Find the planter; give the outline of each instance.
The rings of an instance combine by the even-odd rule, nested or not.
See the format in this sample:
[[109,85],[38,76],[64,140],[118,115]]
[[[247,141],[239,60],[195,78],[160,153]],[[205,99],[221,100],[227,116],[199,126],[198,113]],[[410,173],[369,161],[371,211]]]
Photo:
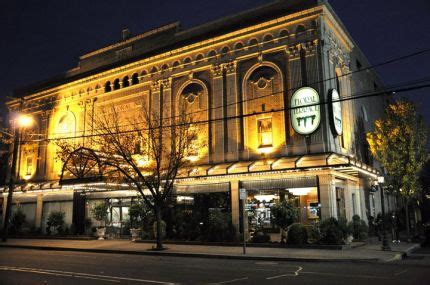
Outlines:
[[354,238],[353,239],[353,235],[348,235],[346,239],[346,244],[351,244]]
[[141,240],[140,233],[141,235],[141,230],[137,228],[132,228],[131,230],[130,228],[131,240],[133,242],[140,240]]
[[104,227],[100,227],[102,228],[97,228],[97,232],[98,240],[104,240],[104,235],[105,237],[106,228]]

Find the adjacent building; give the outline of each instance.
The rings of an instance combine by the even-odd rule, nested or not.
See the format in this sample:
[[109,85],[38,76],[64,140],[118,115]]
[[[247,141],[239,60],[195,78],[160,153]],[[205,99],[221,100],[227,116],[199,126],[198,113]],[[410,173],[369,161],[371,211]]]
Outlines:
[[[201,135],[207,140],[207,148],[199,152],[195,167],[182,173],[175,186],[174,200],[185,208],[201,201],[207,209],[222,208],[231,215],[231,220],[237,231],[252,231],[258,226],[272,228],[270,208],[281,200],[289,198],[300,210],[300,222],[309,225],[328,217],[344,217],[350,220],[354,214],[366,219],[380,212],[380,195],[370,190],[381,171],[369,155],[364,133],[373,128],[373,122],[382,115],[386,100],[384,96],[356,97],[383,90],[383,85],[350,35],[327,1],[307,0],[278,1],[184,31],[177,22],[134,36],[124,29],[121,41],[81,56],[77,67],[49,81],[17,91],[17,98],[7,103],[13,124],[13,113],[24,113],[32,116],[36,123],[31,130],[25,130],[19,149],[17,176],[20,182],[14,191],[14,208],[19,207],[25,212],[30,225],[44,230],[49,212],[59,210],[66,212],[66,224],[81,228],[85,217],[91,217],[90,208],[100,200],[110,203],[110,220],[114,227],[122,228],[128,219],[128,209],[137,198],[136,192],[125,185],[77,178],[69,173],[62,173],[62,164],[56,157],[57,148],[54,138],[69,136],[91,147],[85,137],[93,133],[91,119],[102,106],[113,105],[118,112],[132,112],[142,100],[150,100],[155,108],[172,115],[181,97],[186,99],[193,110],[200,113],[207,122]],[[240,189],[246,189],[247,196],[243,207],[240,201]],[[5,186],[2,196],[4,209],[7,195]],[[242,216],[249,217],[241,223]]]

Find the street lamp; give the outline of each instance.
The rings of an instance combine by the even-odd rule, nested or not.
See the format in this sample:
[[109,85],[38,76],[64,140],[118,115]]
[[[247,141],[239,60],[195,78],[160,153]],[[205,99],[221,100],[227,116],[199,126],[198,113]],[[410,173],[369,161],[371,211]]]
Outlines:
[[385,178],[382,176],[378,176],[377,182],[379,189],[381,197],[381,212],[382,218],[381,223],[382,221],[382,250],[385,251],[391,251],[391,249],[388,242],[386,234],[385,225],[385,208],[384,191],[381,185],[382,184],[385,182]]
[[18,115],[14,122],[15,131],[13,135],[8,133],[9,136],[14,137],[13,146],[12,162],[8,187],[8,195],[6,205],[6,209],[3,228],[3,235],[2,239],[5,243],[7,241],[9,226],[9,222],[11,214],[12,206],[12,199],[13,191],[15,183],[16,175],[17,162],[18,150],[18,145],[20,142],[20,134],[22,129],[30,127],[34,122],[33,118],[27,115]]

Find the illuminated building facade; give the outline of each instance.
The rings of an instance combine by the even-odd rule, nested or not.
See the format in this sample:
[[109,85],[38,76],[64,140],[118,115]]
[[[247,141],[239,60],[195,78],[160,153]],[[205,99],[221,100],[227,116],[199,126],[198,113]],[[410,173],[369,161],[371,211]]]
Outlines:
[[[15,190],[14,208],[19,207],[26,213],[28,222],[38,228],[45,229],[47,217],[52,210],[60,210],[66,212],[66,224],[80,227],[84,217],[91,217],[89,209],[98,201],[109,200],[111,207],[110,221],[119,228],[127,218],[128,208],[137,195],[135,191],[121,184],[82,181],[66,175],[60,182],[62,164],[56,157],[55,138],[71,137],[90,147],[88,138],[93,132],[90,120],[102,106],[113,105],[118,112],[133,112],[143,98],[167,114],[174,115],[175,102],[185,97],[192,109],[208,122],[200,136],[207,140],[207,148],[197,151],[195,167],[182,173],[175,187],[175,196],[178,203],[191,204],[209,194],[223,197],[235,229],[249,231],[258,226],[271,227],[270,207],[283,199],[291,199],[300,210],[300,222],[307,224],[329,217],[344,217],[350,220],[355,213],[365,219],[380,212],[379,195],[370,192],[371,185],[378,176],[378,165],[370,157],[366,147],[365,132],[371,130],[374,120],[382,115],[385,102],[382,96],[349,100],[354,96],[379,90],[382,84],[372,70],[361,70],[370,65],[329,5],[320,1],[298,1],[276,1],[276,2],[191,29],[181,30],[178,22],[133,37],[125,30],[121,41],[80,57],[78,66],[59,77],[39,85],[30,87],[17,93],[20,99],[7,102],[11,113],[18,112],[32,115],[36,122],[33,129],[25,131],[19,148],[18,175],[21,182]],[[243,187],[248,193],[244,208],[240,205],[239,191]],[[239,221],[245,212],[248,216],[242,228]],[[2,195],[5,202],[7,188]]]

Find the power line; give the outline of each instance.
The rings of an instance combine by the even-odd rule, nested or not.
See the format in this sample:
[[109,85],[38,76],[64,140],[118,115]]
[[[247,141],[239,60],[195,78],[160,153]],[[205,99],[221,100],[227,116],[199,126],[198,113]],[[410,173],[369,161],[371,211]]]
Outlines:
[[[182,123],[156,127],[150,128],[142,128],[117,132],[114,134],[123,134],[139,132],[146,131],[153,129],[158,129],[161,127],[165,128],[169,128],[178,127],[186,125],[193,125],[208,124],[213,122],[220,121],[244,118],[262,114],[267,114],[287,111],[292,110],[297,108],[313,106],[320,106],[332,103],[331,101],[322,101],[322,102],[299,107],[279,108],[281,109],[267,111],[257,112],[252,113],[214,119],[205,120],[188,123]],[[430,88],[430,83],[420,84],[421,85],[409,86],[412,84],[404,84],[404,86],[397,87],[397,89],[392,89],[388,90],[371,92],[355,96],[354,95],[343,97],[338,100],[332,102],[339,102],[359,99],[378,96],[404,92],[426,88]],[[86,138],[93,137],[108,136],[108,133],[100,133],[98,134],[92,134],[76,136],[53,138],[49,138],[37,140],[26,141],[22,141],[22,143],[30,142],[53,141]],[[413,82],[417,82],[415,79]]]
[[[329,81],[335,80],[336,78],[340,78],[352,75],[353,74],[376,68],[385,65],[389,64],[409,58],[424,54],[425,53],[430,52],[430,47],[429,49],[425,49],[407,54],[399,57],[394,58],[363,68],[343,74],[339,76],[332,77],[316,81],[308,84],[310,86],[315,85]],[[298,87],[290,88],[281,91],[261,96],[257,98],[244,99],[231,103],[223,105],[207,108],[203,110],[195,111],[188,114],[193,114],[205,112],[214,110],[222,108],[227,108],[239,104],[272,96],[282,93],[296,90],[302,86]],[[37,106],[40,107],[46,106],[52,103],[44,103]],[[172,116],[164,119],[173,119],[178,118],[178,116]],[[296,81],[301,83],[301,80]],[[171,101],[166,102],[171,104]],[[78,132],[84,132],[83,130]],[[152,72],[148,75],[153,74]]]
[[[391,88],[391,89],[403,87],[421,83],[429,81],[430,77],[422,78],[388,86],[385,88]],[[376,91],[384,92],[386,89],[382,90],[368,90],[356,93],[354,95],[346,96],[342,96],[342,98],[350,98],[371,93],[373,94]],[[253,99],[248,101],[258,100],[280,94],[285,93],[282,91],[276,92],[267,94]],[[137,122],[133,124],[127,123],[129,124],[121,124],[116,127],[123,128],[140,124],[143,122]],[[83,131],[74,132],[76,133],[81,133],[84,135],[85,132],[89,132],[100,131],[99,129],[91,129]],[[163,120],[169,120],[174,119],[179,117],[177,115],[172,117],[163,117]],[[51,136],[63,135],[65,133],[50,133]],[[201,112],[192,112],[185,114],[188,116]],[[216,119],[222,120],[225,117]],[[246,99],[242,102],[248,102]],[[311,104],[307,106],[312,106]],[[299,106],[295,108],[300,108]]]

